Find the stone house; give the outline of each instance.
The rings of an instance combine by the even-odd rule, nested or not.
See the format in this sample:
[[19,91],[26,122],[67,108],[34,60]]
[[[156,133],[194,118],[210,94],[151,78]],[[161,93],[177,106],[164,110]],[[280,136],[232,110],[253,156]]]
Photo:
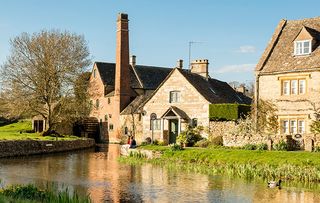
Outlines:
[[320,42],[320,17],[298,20],[281,20],[276,28],[274,33],[261,58],[256,67],[255,74],[256,75],[255,100],[256,105],[259,103],[260,99],[272,102],[276,106],[279,128],[278,134],[282,135],[295,135],[292,137],[303,138],[310,133],[310,125],[315,118],[315,110],[320,107],[320,99],[319,95],[320,83],[320,50],[319,46]]
[[173,143],[180,132],[184,130],[187,124],[205,126],[209,126],[209,104],[214,103],[250,103],[251,99],[237,92],[226,83],[210,78],[208,71],[209,60],[197,60],[192,62],[190,70],[184,69],[182,60],[179,60],[176,68],[168,68],[137,65],[135,56],[131,56],[131,61],[129,61],[129,49],[128,18],[128,14],[118,14],[117,26],[116,63],[110,63],[96,62],[93,67],[90,79],[88,92],[92,106],[91,116],[97,118],[100,124],[100,133],[105,140],[111,142],[118,142],[123,135],[133,135],[139,143],[148,137],[163,141],[167,143]]

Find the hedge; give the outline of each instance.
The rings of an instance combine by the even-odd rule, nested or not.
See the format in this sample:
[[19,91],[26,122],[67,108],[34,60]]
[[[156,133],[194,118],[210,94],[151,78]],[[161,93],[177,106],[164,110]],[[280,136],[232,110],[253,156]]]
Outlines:
[[251,107],[250,105],[240,104],[235,104],[237,103],[233,104],[210,104],[209,107],[209,116],[210,120],[228,121],[232,120],[236,120],[249,114]]

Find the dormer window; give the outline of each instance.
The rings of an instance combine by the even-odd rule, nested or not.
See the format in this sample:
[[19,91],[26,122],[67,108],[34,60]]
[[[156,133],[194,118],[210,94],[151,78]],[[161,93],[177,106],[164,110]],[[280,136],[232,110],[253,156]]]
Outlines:
[[303,55],[310,54],[311,52],[311,40],[304,40],[302,41],[295,41],[295,52],[294,50],[295,55]]

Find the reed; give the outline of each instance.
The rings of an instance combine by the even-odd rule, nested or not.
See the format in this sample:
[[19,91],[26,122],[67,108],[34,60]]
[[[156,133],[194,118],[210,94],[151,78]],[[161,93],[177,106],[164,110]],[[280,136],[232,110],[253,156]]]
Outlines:
[[9,202],[28,203],[34,202],[57,203],[87,203],[91,202],[89,196],[81,197],[76,193],[75,192],[71,194],[68,189],[68,188],[62,191],[58,191],[55,187],[51,187],[49,190],[48,186],[45,190],[42,190],[31,184],[27,185],[18,185],[10,186],[5,188],[0,191],[0,202]]
[[[210,174],[226,174],[230,176],[235,176],[248,179],[262,179],[266,180],[275,179],[280,179],[288,181],[292,181],[308,183],[320,181],[320,153],[300,152],[272,151],[252,151],[244,150],[215,148],[213,149],[187,148],[181,151],[173,151],[169,149],[165,150],[161,146],[160,150],[164,153],[161,157],[156,159],[138,159],[134,157],[121,158],[121,162],[124,162],[132,164],[141,164],[146,162],[159,165],[164,165],[171,168],[177,168],[189,171]],[[154,146],[151,150],[157,150]]]

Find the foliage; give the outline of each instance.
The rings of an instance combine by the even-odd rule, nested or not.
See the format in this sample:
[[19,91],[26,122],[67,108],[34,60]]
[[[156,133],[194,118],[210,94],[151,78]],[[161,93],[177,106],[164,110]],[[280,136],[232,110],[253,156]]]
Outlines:
[[256,112],[257,119],[257,130],[261,132],[276,133],[278,132],[279,128],[278,120],[278,116],[276,114],[277,109],[276,105],[269,101],[261,100],[261,98],[258,102],[258,106],[254,108]]
[[210,120],[216,120],[225,121],[232,120],[234,121],[247,115],[248,115],[251,109],[251,107],[250,105],[238,104],[210,104],[209,107],[209,116]]
[[273,149],[277,151],[287,151],[288,150],[288,146],[286,142],[284,140],[280,140],[279,142],[273,145]]
[[189,125],[188,125],[185,131],[181,132],[178,136],[177,139],[177,143],[186,144],[189,146],[193,146],[194,144],[202,139],[201,135],[200,134],[202,130],[203,132],[203,127],[201,126],[197,126],[199,127],[194,128]]
[[320,146],[315,146],[313,151],[316,152],[320,152]]
[[265,143],[261,143],[256,145],[256,150],[267,150],[268,148],[267,144]]
[[201,141],[196,142],[194,146],[198,147],[207,148],[211,143],[211,141],[207,139],[203,138],[205,139],[199,140]]
[[7,76],[1,78],[4,89],[3,98],[7,110],[14,117],[40,115],[46,120],[49,130],[54,129],[56,124],[62,121],[66,121],[65,116],[72,117],[77,117],[83,113],[83,108],[88,105],[79,105],[82,101],[86,101],[85,97],[79,100],[78,96],[85,95],[84,93],[80,94],[80,90],[85,92],[86,88],[74,88],[83,82],[77,82],[77,81],[86,67],[90,65],[89,53],[86,41],[83,36],[67,32],[61,32],[57,30],[48,31],[43,31],[31,35],[25,32],[11,40],[11,53],[6,62],[3,66],[1,76]]
[[200,147],[204,148],[211,147],[219,146],[223,146],[223,137],[221,136],[211,136],[213,137],[209,137],[209,139],[203,138],[197,142],[195,144],[196,147]]
[[13,202],[25,202],[21,200],[27,200],[39,202],[53,202],[62,203],[66,202],[71,203],[87,203],[91,202],[90,198],[88,196],[84,197],[80,197],[77,193],[72,194],[71,196],[67,188],[63,191],[59,191],[55,188],[50,188],[52,189],[46,188],[45,190],[41,190],[33,185],[29,184],[30,185],[19,185],[11,186],[2,190],[0,193],[0,195],[13,199],[12,203]]
[[147,158],[145,157],[147,156],[139,151],[130,151],[129,156],[130,157],[141,159]]
[[178,144],[174,143],[175,144],[170,144],[169,146],[171,151],[179,151],[183,150],[182,146]]
[[[142,162],[147,162],[164,166],[173,167],[184,170],[209,174],[220,174],[241,177],[249,179],[255,178],[268,180],[273,179],[280,178],[285,181],[314,182],[320,182],[320,168],[318,167],[320,164],[320,153],[298,152],[276,151],[241,150],[235,149],[207,148],[187,148],[182,151],[173,151],[169,148],[157,147],[162,150],[163,154],[160,158],[149,160],[139,160]],[[152,150],[156,150],[155,146]]]
[[310,131],[315,134],[320,134],[320,120],[315,120],[314,122],[313,120],[310,126]]
[[235,135],[246,136],[251,136],[255,134],[256,132],[256,126],[254,121],[251,116],[247,116],[246,118],[242,118],[237,121],[237,125],[233,128],[231,128],[227,130],[229,134]]
[[243,149],[248,150],[254,150],[258,147],[256,145],[252,144],[245,144],[243,147]]

